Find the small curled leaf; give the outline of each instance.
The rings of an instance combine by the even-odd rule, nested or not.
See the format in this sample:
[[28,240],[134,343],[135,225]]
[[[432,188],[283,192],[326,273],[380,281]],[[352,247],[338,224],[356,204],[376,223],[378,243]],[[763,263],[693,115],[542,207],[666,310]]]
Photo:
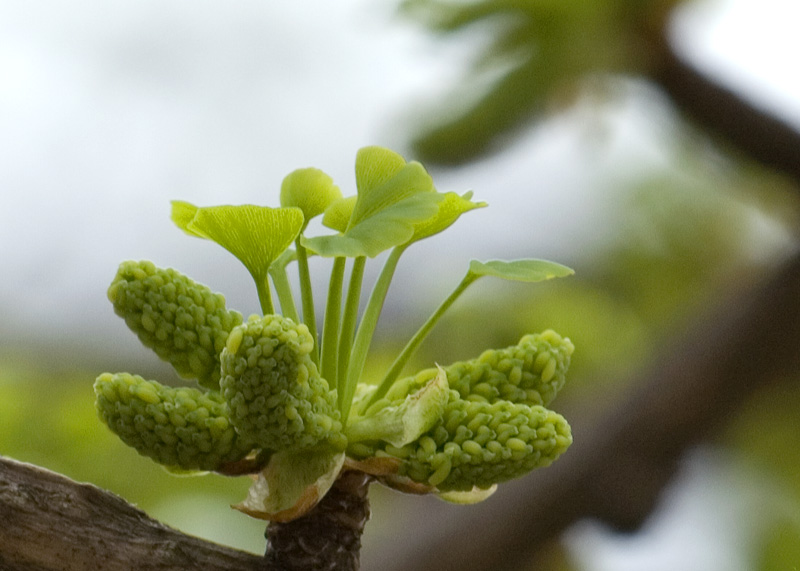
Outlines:
[[436,493],[439,498],[450,503],[461,505],[469,505],[481,502],[493,495],[497,488],[497,483],[486,489],[476,487],[468,491],[449,491]]
[[424,220],[414,225],[414,233],[409,243],[416,242],[442,232],[449,227],[464,213],[477,208],[481,208],[488,205],[484,202],[471,202],[472,193],[470,192],[461,196],[453,192],[444,193],[444,199],[438,204],[438,211],[436,215],[426,220]]
[[356,442],[360,440],[382,440],[398,448],[412,442],[429,430],[440,420],[449,396],[449,385],[445,370],[438,366],[438,373],[419,389],[408,395],[397,405],[384,407],[372,415],[359,420],[348,426],[345,433],[349,442]]
[[272,455],[268,464],[260,473],[251,487],[245,500],[234,508],[255,518],[279,522],[291,521],[308,513],[325,495],[338,477],[345,460],[345,454],[341,452],[317,451],[298,451],[286,450]]

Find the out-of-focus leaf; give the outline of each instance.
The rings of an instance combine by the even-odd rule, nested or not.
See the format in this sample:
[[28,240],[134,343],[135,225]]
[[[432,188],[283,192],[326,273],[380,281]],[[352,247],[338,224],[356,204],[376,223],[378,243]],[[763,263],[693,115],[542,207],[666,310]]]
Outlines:
[[[670,7],[682,1],[644,2],[636,0],[531,0],[460,2],[445,0],[405,0],[402,11],[437,32],[455,34],[477,24],[492,25],[492,41],[477,57],[468,75],[428,114],[422,113],[418,123],[420,131],[413,143],[416,153],[426,161],[454,164],[465,162],[497,150],[508,143],[524,124],[539,120],[555,100],[574,97],[576,92],[591,83],[582,81],[587,78],[610,77],[617,74],[633,75],[645,72],[655,59],[651,51],[654,44],[643,41],[643,31],[653,29]],[[454,107],[454,102],[469,102]]]

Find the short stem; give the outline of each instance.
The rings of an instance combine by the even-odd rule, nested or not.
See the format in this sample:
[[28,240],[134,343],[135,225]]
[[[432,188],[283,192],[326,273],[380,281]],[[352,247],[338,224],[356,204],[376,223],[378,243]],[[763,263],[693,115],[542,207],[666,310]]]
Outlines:
[[336,389],[338,384],[337,373],[337,363],[339,326],[341,321],[341,314],[342,292],[346,261],[346,257],[338,257],[334,259],[329,286],[323,326],[323,334],[320,364],[322,377],[327,380],[331,389]]
[[319,340],[317,336],[316,318],[313,297],[308,260],[308,256],[306,248],[302,245],[299,236],[295,244],[297,258],[302,308],[303,322],[308,328],[314,340],[315,348],[312,354],[315,364],[319,365]]
[[270,269],[270,275],[276,291],[281,309],[281,314],[285,317],[293,320],[294,322],[299,323],[298,313],[294,301],[285,267],[273,264]]
[[384,396],[397,378],[408,361],[442,316],[471,284],[480,277],[469,272],[459,284],[422,326],[409,341],[391,366],[368,404],[372,404]]
[[[338,358],[338,377],[341,381],[342,389],[339,394],[340,400],[340,411],[348,407],[347,400],[352,398],[353,391],[349,391],[349,378],[348,371],[358,315],[360,296],[366,262],[366,256],[361,256],[354,259],[343,316],[339,339]],[[347,419],[345,414],[343,421]]]
[[274,314],[274,308],[269,283],[266,273],[255,280],[257,288],[257,292],[259,299],[261,308],[263,315],[269,315]]
[[357,384],[363,372],[367,355],[377,324],[384,303],[395,271],[400,258],[407,246],[399,246],[394,248],[387,259],[370,296],[356,335],[344,385],[346,393],[343,395],[345,406],[342,410],[343,423],[347,419]]
[[360,564],[361,537],[370,515],[368,496],[368,487],[372,477],[360,472],[349,471],[342,474],[318,505],[305,516],[286,523],[271,522],[266,530],[267,548],[265,557],[266,569],[279,569],[283,571],[320,571],[334,569],[338,571],[358,571]]

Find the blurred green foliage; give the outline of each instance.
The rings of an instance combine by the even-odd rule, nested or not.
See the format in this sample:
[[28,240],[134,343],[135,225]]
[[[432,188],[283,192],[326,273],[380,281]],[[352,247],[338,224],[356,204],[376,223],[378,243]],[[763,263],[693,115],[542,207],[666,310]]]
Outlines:
[[638,75],[647,73],[652,64],[651,33],[660,27],[666,13],[682,0],[515,0],[464,2],[453,0],[406,0],[402,5],[403,13],[422,22],[434,31],[444,34],[465,33],[481,26],[487,29],[491,42],[476,58],[468,75],[420,125],[421,131],[414,143],[415,151],[425,160],[451,164],[466,162],[503,147],[514,134],[544,112],[571,100],[588,82],[612,75]]
[[759,534],[763,542],[754,557],[754,569],[761,571],[778,571],[797,568],[800,563],[800,447],[796,446],[800,438],[800,376],[781,380],[767,389],[756,394],[741,413],[727,428],[723,437],[724,444],[744,453],[745,457],[763,474],[766,481],[764,486],[770,493],[772,505],[768,506],[769,516],[764,519],[765,523]]

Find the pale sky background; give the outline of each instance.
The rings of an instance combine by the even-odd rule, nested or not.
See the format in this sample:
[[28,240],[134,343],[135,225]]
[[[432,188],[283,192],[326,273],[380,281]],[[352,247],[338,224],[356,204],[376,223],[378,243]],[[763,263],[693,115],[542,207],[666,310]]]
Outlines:
[[[0,256],[4,269],[0,292],[4,337],[17,327],[40,336],[54,325],[100,330],[107,340],[123,331],[100,299],[120,259],[150,258],[162,265],[171,265],[229,295],[231,304],[246,313],[257,308],[242,268],[226,253],[211,244],[185,238],[169,221],[169,200],[179,198],[202,205],[247,202],[275,205],[282,176],[301,166],[316,166],[331,174],[346,194],[354,192],[352,168],[356,148],[377,143],[403,151],[409,101],[427,100],[445,91],[460,76],[476,46],[460,41],[438,42],[417,24],[394,17],[392,2],[311,0],[283,3],[249,0],[233,3],[179,0],[4,1],[0,6]],[[468,259],[521,255],[559,258],[602,238],[611,210],[595,182],[621,162],[647,165],[660,161],[658,142],[636,129],[650,110],[631,104],[612,114],[602,150],[585,146],[586,131],[580,113],[551,122],[523,138],[506,153],[470,166],[434,175],[441,190],[473,190],[491,206],[419,249],[450,253],[449,259],[434,266],[444,277],[436,298],[458,279]],[[800,126],[800,81],[795,72],[798,37],[790,28],[800,13],[800,4],[786,0],[703,0],[678,19],[675,36],[689,57]],[[521,237],[536,247],[534,252],[508,252]],[[509,236],[508,226],[525,229],[522,235]]]
[[[163,266],[172,266],[226,294],[231,305],[246,314],[258,307],[249,279],[236,260],[211,243],[187,238],[169,222],[169,200],[178,198],[202,205],[225,203],[276,204],[282,176],[298,167],[315,166],[329,172],[346,194],[354,193],[353,158],[358,147],[377,143],[404,151],[404,122],[411,101],[428,100],[444,92],[463,73],[474,47],[459,41],[439,43],[416,24],[393,17],[393,3],[370,0],[297,0],[293,2],[182,0],[3,0],[0,9],[0,338],[8,348],[30,341],[64,339],[81,347],[90,337],[98,352],[131,347],[135,342],[105,301],[105,290],[120,260],[148,258]],[[417,260],[399,269],[425,276],[436,302],[459,279],[469,259],[528,255],[559,260],[603,237],[614,213],[594,181],[620,164],[659,164],[659,143],[636,128],[651,110],[636,104],[610,114],[611,130],[601,152],[587,146],[579,112],[534,130],[503,154],[461,169],[433,174],[439,190],[472,190],[490,205],[418,252]],[[800,79],[798,72],[800,2],[789,0],[702,0],[683,12],[674,30],[682,51],[697,64],[800,128]],[[615,563],[613,570],[636,569],[636,548],[607,538],[602,530],[583,529],[583,537]],[[719,559],[663,568],[732,571],[722,554]],[[657,537],[666,551],[686,553],[684,537],[666,532]],[[708,499],[701,468],[697,486],[684,488]],[[521,238],[537,247],[533,252],[510,251]],[[448,252],[446,261],[425,254]],[[507,227],[524,228],[510,236]]]

